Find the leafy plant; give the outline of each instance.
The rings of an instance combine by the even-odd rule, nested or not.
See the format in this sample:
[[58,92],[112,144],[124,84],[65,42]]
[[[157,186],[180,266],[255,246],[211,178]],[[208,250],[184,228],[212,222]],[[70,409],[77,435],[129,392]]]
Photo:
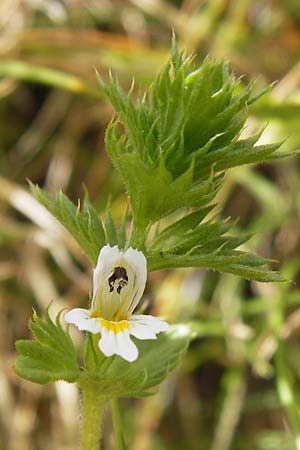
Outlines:
[[[143,260],[146,256],[148,271],[181,267],[201,267],[260,281],[282,281],[283,277],[265,267],[268,260],[238,248],[249,240],[250,235],[234,235],[232,221],[218,218],[214,202],[228,168],[277,159],[291,154],[280,150],[280,144],[257,145],[261,132],[247,138],[240,137],[248,114],[248,107],[262,94],[255,94],[253,83],[245,87],[230,73],[227,62],[206,59],[199,68],[194,68],[192,59],[179,52],[173,42],[170,60],[157,76],[150,87],[143,95],[134,97],[134,84],[129,93],[125,94],[118,82],[111,75],[107,84],[98,76],[100,86],[115,108],[116,116],[107,128],[105,140],[107,151],[124,184],[130,205],[129,214],[125,213],[121,224],[117,227],[108,207],[103,222],[87,197],[76,207],[62,191],[53,198],[36,186],[31,185],[32,193],[72,235],[93,265],[97,264],[94,277],[103,269],[105,258],[99,264],[98,253],[106,245],[106,252],[113,252],[116,245],[118,254],[131,250]],[[98,350],[99,333],[114,333],[120,337],[122,330],[129,328],[130,320],[126,317],[114,319],[103,317],[101,299],[106,295],[108,300],[114,300],[114,283],[119,279],[118,294],[129,283],[126,271],[122,265],[113,268],[104,281],[109,283],[109,292],[100,294],[98,301],[96,288],[91,311],[83,310],[77,314],[86,314],[78,323],[70,321],[86,331],[85,357],[82,368],[78,369],[76,353],[69,335],[60,325],[59,316],[54,324],[47,314],[44,322],[35,315],[29,325],[36,341],[18,341],[17,348],[20,354],[15,364],[16,372],[24,378],[40,383],[62,379],[72,382],[77,381],[83,392],[83,450],[97,448],[100,431],[95,432],[105,400],[123,396],[142,396],[150,394],[179,362],[195,332],[192,326],[180,324],[174,325],[169,332],[159,336],[157,343],[142,342],[137,344],[140,356],[136,362],[128,362],[108,351],[107,358]],[[130,268],[134,272],[133,283],[137,280],[142,267]],[[140,339],[154,339],[148,336]]]

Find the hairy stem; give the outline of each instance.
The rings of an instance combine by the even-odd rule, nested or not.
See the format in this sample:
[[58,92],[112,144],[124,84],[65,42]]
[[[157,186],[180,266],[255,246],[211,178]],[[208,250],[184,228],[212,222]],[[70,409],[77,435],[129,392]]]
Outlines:
[[138,225],[134,220],[133,222],[131,232],[129,240],[129,245],[132,247],[142,251],[144,250],[146,237],[147,235],[148,227],[143,224],[142,225]]
[[102,418],[104,407],[105,402],[105,398],[95,389],[90,387],[85,387],[82,391],[82,406],[81,429],[81,450],[100,450],[100,446],[102,427]]

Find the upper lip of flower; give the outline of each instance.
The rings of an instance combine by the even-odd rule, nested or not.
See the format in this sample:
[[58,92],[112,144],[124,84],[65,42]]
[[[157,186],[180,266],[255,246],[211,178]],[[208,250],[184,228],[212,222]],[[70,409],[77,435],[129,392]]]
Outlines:
[[142,252],[129,247],[125,252],[120,250],[117,246],[111,247],[107,245],[101,249],[93,275],[93,294],[91,310],[76,308],[66,313],[64,317],[67,322],[74,324],[81,330],[85,330],[95,334],[101,333],[101,338],[98,343],[100,349],[107,357],[116,354],[130,362],[134,361],[138,355],[138,349],[130,338],[130,334],[139,339],[156,339],[156,334],[162,331],[166,331],[169,327],[167,323],[149,315],[132,315],[144,291],[147,276],[146,259]]
[[102,248],[100,252],[93,276],[93,288],[92,311],[98,311],[103,318],[109,320],[118,320],[121,318],[131,317],[130,316],[140,300],[144,291],[147,277],[146,259],[143,253],[130,247],[125,251],[119,250],[118,246],[112,246],[107,245]]

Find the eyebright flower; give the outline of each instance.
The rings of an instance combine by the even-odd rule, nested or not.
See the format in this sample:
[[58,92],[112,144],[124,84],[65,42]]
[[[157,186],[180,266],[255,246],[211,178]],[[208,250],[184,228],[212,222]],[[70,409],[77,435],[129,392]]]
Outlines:
[[99,348],[107,358],[115,354],[130,362],[136,361],[138,355],[138,349],[131,339],[130,335],[142,340],[153,339],[157,338],[156,334],[167,330],[169,326],[167,323],[149,315],[134,315],[133,313],[139,302],[144,291],[147,277],[146,259],[143,253],[130,247],[123,253],[117,246],[111,247],[107,245],[100,250],[97,264],[93,273],[93,294],[91,310],[76,308],[69,311],[64,317],[65,321],[77,326],[79,330],[85,330],[95,334],[101,333],[101,337],[98,343]]

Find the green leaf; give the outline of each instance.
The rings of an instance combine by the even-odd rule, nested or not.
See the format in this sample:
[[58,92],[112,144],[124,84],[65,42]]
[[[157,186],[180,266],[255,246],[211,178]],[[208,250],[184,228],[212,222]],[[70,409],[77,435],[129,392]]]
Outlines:
[[100,249],[106,244],[110,244],[112,246],[117,244],[122,249],[125,244],[125,222],[127,215],[124,219],[118,231],[111,214],[109,207],[105,211],[105,223],[102,222],[97,212],[86,194],[81,210],[79,200],[77,208],[63,192],[59,191],[53,199],[48,193],[36,186],[30,183],[30,188],[33,195],[71,234],[94,266],[97,261]]
[[51,198],[48,193],[36,186],[30,183],[30,188],[33,195],[42,205],[46,207],[51,214],[67,229],[79,245],[82,250],[93,264],[96,264],[99,252],[102,246],[108,242],[106,233],[103,225],[96,211],[86,196],[84,200],[82,210],[80,210],[80,203],[77,208],[62,191],[58,192],[54,198]]
[[87,332],[86,331],[85,340],[84,357],[85,365],[85,369],[89,372],[96,373],[100,373],[100,368],[103,361],[104,356],[99,350],[97,344],[100,336]]
[[80,372],[76,357],[76,352],[71,339],[69,333],[63,329],[60,323],[60,314],[58,314],[55,323],[51,320],[47,310],[45,320],[40,319],[35,312],[29,324],[29,325],[35,340],[18,340],[16,343],[16,349],[20,354],[17,358],[14,365],[15,372],[21,377],[25,379],[42,385],[51,381],[64,380],[70,382],[75,382],[79,376]]
[[200,267],[225,273],[231,273],[242,276],[247,279],[254,279],[258,281],[284,281],[280,274],[271,271],[266,267],[268,260],[255,255],[237,250],[239,246],[248,241],[252,235],[250,234],[243,234],[237,237],[227,233],[231,230],[232,224],[227,220],[216,220],[214,217],[203,222],[206,215],[212,211],[214,205],[197,210],[185,215],[181,218],[163,229],[160,233],[157,231],[148,249],[147,255],[148,271],[174,268],[187,267]]
[[[157,200],[156,192],[150,194],[153,184],[143,187],[138,195],[133,180],[140,172],[155,176],[155,172],[163,166],[170,184],[164,183],[161,197],[171,198],[172,182],[188,171],[191,160],[195,160],[193,176],[189,181],[189,190],[194,183],[203,183],[211,173],[212,168],[217,171],[244,164],[277,158],[282,154],[277,151],[280,144],[261,147],[254,147],[260,135],[241,141],[239,136],[248,114],[248,104],[254,101],[253,83],[245,87],[230,74],[227,62],[206,59],[198,69],[194,70],[190,58],[184,58],[174,47],[171,59],[158,75],[147,92],[134,103],[132,97],[132,92],[126,95],[117,81],[111,77],[107,86],[98,75],[102,89],[110,99],[126,132],[121,132],[116,120],[107,129],[106,144],[110,157],[121,175],[131,200],[133,215],[142,215],[145,211],[137,212],[138,206],[143,198],[150,197],[154,206]],[[177,209],[181,208],[179,199]],[[133,196],[139,196],[136,201]],[[167,202],[162,206],[167,208]],[[162,216],[169,213],[165,211]],[[127,164],[123,161],[127,158]]]
[[[147,241],[149,256],[162,251],[171,255],[168,262],[174,257],[185,266],[189,262],[188,253],[197,259],[199,266],[235,273],[256,279],[278,279],[277,275],[272,276],[266,268],[255,269],[250,267],[245,256],[241,258],[240,254],[227,254],[248,239],[226,236],[231,225],[217,220],[202,224],[201,212],[205,211],[220,189],[225,171],[236,166],[274,160],[290,154],[279,150],[281,143],[257,145],[262,131],[243,140],[240,135],[249,113],[249,106],[267,90],[255,92],[253,83],[245,85],[231,73],[227,61],[216,61],[208,58],[198,67],[194,66],[191,58],[179,52],[173,42],[170,61],[162,69],[146,92],[133,100],[133,85],[128,95],[123,91],[118,82],[111,75],[107,85],[98,77],[103,91],[110,99],[118,115],[107,128],[105,140],[108,153],[125,186],[132,210],[133,228],[129,244],[144,250]],[[154,223],[157,231],[162,228],[158,223],[163,218],[166,227],[150,241],[146,234]],[[167,262],[156,255],[157,268],[167,267]],[[172,223],[170,217],[181,217],[177,223]],[[239,259],[239,264],[235,267],[230,260]],[[199,257],[195,257],[195,248]]]
[[113,220],[110,209],[108,206],[105,213],[105,224],[106,240],[109,244],[111,246],[118,244],[118,239],[116,227]]
[[144,341],[134,340],[139,350],[139,357],[135,362],[131,363],[127,362],[118,356],[102,359],[99,366],[92,355],[93,351],[88,355],[89,366],[89,370],[84,374],[79,383],[93,383],[97,384],[98,388],[104,392],[107,397],[134,396],[142,396],[152,394],[154,388],[159,385],[178,364],[184,354],[193,335],[193,331],[184,325],[173,325],[168,332],[159,334],[157,341],[152,340]]
[[172,268],[195,267],[200,267],[216,271],[235,274],[247,279],[252,279],[264,282],[286,281],[278,272],[274,272],[264,267],[259,267],[269,262],[268,260],[254,255],[250,255],[244,252],[235,251],[229,252],[224,252],[220,249],[212,253],[206,254],[189,254],[181,255],[169,253],[151,254],[147,256],[148,271],[152,271]]
[[257,146],[262,130],[246,139],[240,137],[248,115],[249,106],[264,92],[255,92],[253,83],[245,85],[231,73],[227,62],[206,58],[199,67],[195,67],[192,58],[180,53],[173,41],[170,60],[162,69],[146,92],[141,95],[133,96],[134,83],[128,93],[124,92],[118,81],[110,75],[107,84],[97,75],[102,90],[109,98],[116,111],[116,116],[107,128],[105,139],[107,151],[124,184],[130,202],[132,218],[130,237],[126,240],[126,216],[118,229],[115,225],[108,207],[103,224],[90,203],[84,203],[82,212],[61,192],[54,200],[37,188],[32,187],[33,193],[71,233],[94,265],[100,249],[106,243],[124,248],[129,245],[146,253],[150,270],[177,267],[204,267],[208,269],[232,273],[251,279],[264,280],[282,280],[279,275],[270,271],[264,266],[267,260],[237,250],[249,237],[230,235],[231,225],[229,221],[210,217],[204,221],[212,209],[211,204],[222,184],[226,170],[236,166],[281,158],[290,154],[279,150],[281,143]]
[[126,238],[127,236],[126,231],[126,227],[128,219],[128,210],[126,209],[122,217],[121,223],[119,229],[119,236],[118,241],[121,248],[125,248],[126,242]]
[[158,252],[164,249],[167,241],[181,239],[186,233],[195,229],[207,215],[216,205],[211,205],[209,206],[192,212],[183,216],[183,217],[167,226],[161,231],[157,232],[155,237],[152,242],[150,247],[150,251],[156,251]]
[[115,124],[113,124],[107,129],[106,138],[107,147],[115,165],[122,177],[130,200],[134,222],[143,224],[144,227],[179,209],[190,207],[199,207],[208,203],[213,199],[220,185],[220,177],[215,177],[211,176],[198,183],[194,183],[194,165],[193,161],[189,163],[187,169],[180,177],[173,179],[165,164],[163,158],[160,158],[157,167],[150,169],[143,162],[140,155],[135,152],[118,155],[118,153],[121,142],[118,138],[118,132]]

